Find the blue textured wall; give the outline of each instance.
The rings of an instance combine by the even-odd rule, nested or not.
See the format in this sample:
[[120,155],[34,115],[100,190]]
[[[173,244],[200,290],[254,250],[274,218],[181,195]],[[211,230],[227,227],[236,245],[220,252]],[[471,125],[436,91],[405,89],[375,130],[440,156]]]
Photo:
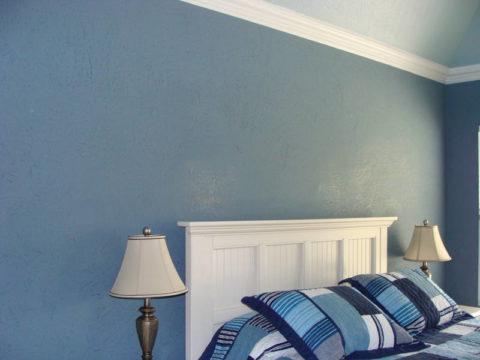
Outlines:
[[[442,134],[443,86],[390,67],[288,35],[173,0],[151,1],[5,1],[0,2],[0,254],[0,358],[16,360],[62,358],[71,360],[140,358],[133,321],[142,302],[110,298],[107,294],[115,279],[129,234],[139,233],[144,224],[168,236],[168,244],[180,274],[184,274],[184,237],[177,220],[277,219],[364,216],[400,216],[390,233],[391,268],[398,266],[415,224],[426,218],[443,226]],[[154,301],[161,326],[156,350],[159,359],[182,359],[184,355],[184,297]],[[441,282],[441,266],[436,277]]]
[[445,108],[445,195],[446,231],[447,235],[445,241],[453,260],[447,264],[445,275],[445,289],[462,304],[479,305],[479,219],[478,215],[479,206],[478,139],[478,134],[480,123],[480,81],[466,83],[447,86]]

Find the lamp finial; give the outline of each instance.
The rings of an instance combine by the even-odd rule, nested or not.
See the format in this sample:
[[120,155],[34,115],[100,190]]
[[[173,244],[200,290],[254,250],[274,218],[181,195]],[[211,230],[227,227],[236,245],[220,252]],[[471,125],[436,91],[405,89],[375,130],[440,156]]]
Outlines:
[[423,225],[426,226],[430,225],[429,224],[429,221],[426,219],[423,220]]
[[152,232],[151,228],[150,228],[147,226],[146,225],[143,229],[143,235],[146,236],[150,236]]

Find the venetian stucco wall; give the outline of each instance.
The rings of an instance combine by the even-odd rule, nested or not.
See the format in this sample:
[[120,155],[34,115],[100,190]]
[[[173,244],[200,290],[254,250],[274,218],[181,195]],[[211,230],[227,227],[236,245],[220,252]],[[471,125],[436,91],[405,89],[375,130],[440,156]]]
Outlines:
[[[406,248],[414,225],[426,217],[443,227],[443,171],[442,148],[443,85],[350,54],[177,1],[68,1],[42,0],[26,2],[10,0],[0,2],[0,206],[0,358],[17,360],[62,357],[68,359],[130,359],[140,356],[133,323],[140,301],[113,299],[107,295],[120,264],[127,235],[138,233],[145,224],[167,235],[172,256],[182,276],[184,272],[184,236],[176,221],[381,216],[400,216],[390,232],[390,268],[402,265],[400,258]],[[184,297],[153,301],[161,324],[156,350],[159,358],[182,359],[184,355]],[[442,282],[442,267],[435,268],[436,277]]]

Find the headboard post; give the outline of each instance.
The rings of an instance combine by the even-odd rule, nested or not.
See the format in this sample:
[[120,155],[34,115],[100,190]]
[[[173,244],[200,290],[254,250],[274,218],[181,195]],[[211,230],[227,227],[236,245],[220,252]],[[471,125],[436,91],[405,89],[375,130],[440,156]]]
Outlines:
[[[186,297],[186,312],[187,326],[190,330],[186,332],[186,345],[187,349],[195,348],[195,337],[194,335],[205,331],[203,324],[213,322],[214,315],[213,298],[214,293],[213,284],[214,277],[213,270],[211,265],[213,260],[213,241],[212,237],[206,236],[192,236],[192,229],[187,228],[186,235],[186,280],[189,291]],[[187,358],[193,358],[191,353]],[[202,268],[202,272],[197,270]]]

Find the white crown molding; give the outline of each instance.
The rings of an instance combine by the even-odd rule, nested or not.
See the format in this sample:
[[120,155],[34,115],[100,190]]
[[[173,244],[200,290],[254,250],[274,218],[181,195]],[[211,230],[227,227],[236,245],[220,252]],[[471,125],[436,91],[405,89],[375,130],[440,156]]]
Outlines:
[[480,80],[480,65],[476,65],[450,69],[447,67],[432,61],[399,49],[321,21],[277,5],[269,3],[264,0],[181,0],[181,1],[219,12],[294,35],[332,47],[388,65],[444,84],[477,80]]
[[450,68],[445,83],[450,84],[460,83],[480,80],[480,64],[475,64],[477,65],[472,65],[460,67]]
[[320,43],[407,71],[420,76],[444,83],[448,72],[448,68],[437,63],[359,35],[288,9],[267,2],[263,0],[180,0],[182,1],[249,21]]

